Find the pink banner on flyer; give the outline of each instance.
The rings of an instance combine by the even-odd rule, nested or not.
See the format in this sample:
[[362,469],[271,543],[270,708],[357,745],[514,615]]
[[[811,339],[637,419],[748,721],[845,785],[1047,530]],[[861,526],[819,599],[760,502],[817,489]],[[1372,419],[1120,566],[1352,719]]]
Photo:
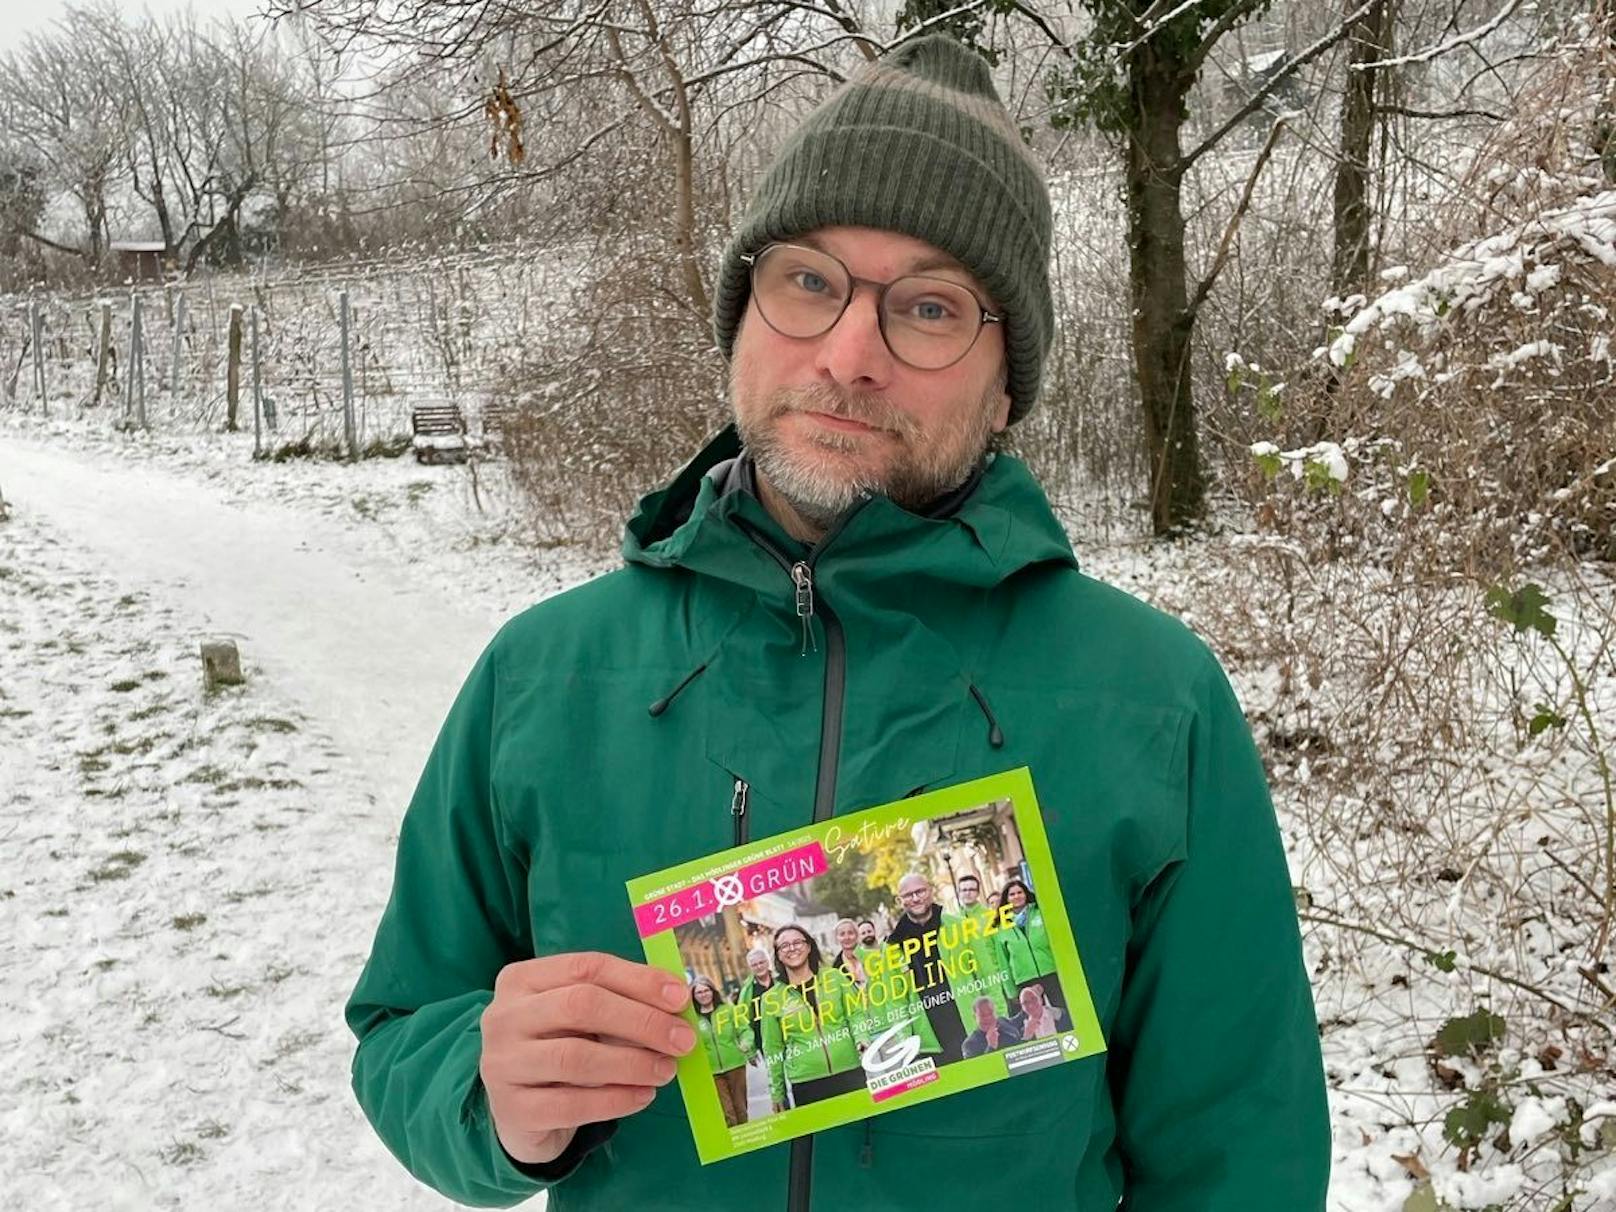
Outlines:
[[899,1084],[889,1086],[874,1092],[872,1096],[873,1101],[880,1102],[906,1092],[937,1081],[941,1075],[935,1068],[926,1072],[921,1073]]
[[741,867],[737,870],[635,907],[634,912],[637,927],[642,938],[651,936],[689,921],[714,914],[726,907],[777,891],[826,873],[828,863],[822,844],[816,841]]

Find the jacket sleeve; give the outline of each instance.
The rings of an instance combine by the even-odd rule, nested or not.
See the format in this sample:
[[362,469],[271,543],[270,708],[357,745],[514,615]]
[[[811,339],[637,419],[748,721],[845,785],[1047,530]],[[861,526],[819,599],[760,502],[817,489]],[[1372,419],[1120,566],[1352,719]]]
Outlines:
[[1109,1069],[1125,1177],[1121,1212],[1246,1212],[1257,1207],[1317,1212],[1325,1207],[1331,1143],[1321,1051],[1286,860],[1265,776],[1253,739],[1222,669],[1207,653],[1184,748],[1188,773],[1183,847],[1149,884],[1133,908],[1126,974],[1109,1047]]
[[497,1137],[478,1070],[481,1052],[480,1015],[492,999],[495,976],[505,964],[533,956],[523,868],[504,844],[490,777],[497,698],[496,639],[476,662],[439,732],[401,826],[391,895],[377,929],[371,953],[345,1008],[345,1019],[359,1041],[352,1063],[352,1085],[359,1104],[383,1142],[415,1177],[452,1199],[474,1206],[512,1207],[563,1178],[615,1130],[615,1122],[583,1126],[564,1155],[541,1167],[518,1163],[505,1152]]
[[784,1049],[782,1029],[779,1015],[762,1008],[762,1002],[766,999],[760,999],[760,1011],[763,1015],[761,1036],[772,1101],[776,1104],[784,1103],[786,1098],[786,1077],[784,1063]]

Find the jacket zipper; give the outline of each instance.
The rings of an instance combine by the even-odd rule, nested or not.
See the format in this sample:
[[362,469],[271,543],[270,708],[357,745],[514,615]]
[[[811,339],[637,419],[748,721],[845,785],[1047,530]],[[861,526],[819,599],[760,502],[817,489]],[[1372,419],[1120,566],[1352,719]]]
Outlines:
[[[823,624],[827,641],[820,748],[812,819],[816,824],[833,816],[840,747],[845,689],[845,637],[838,617],[814,591],[814,567],[825,546],[862,506],[855,506],[816,544],[805,561],[793,561],[764,534],[743,518],[735,518],[736,525],[779,564],[792,581],[795,609],[804,626],[805,637],[811,636],[811,620],[816,614]],[[811,1134],[793,1139],[790,1152],[787,1212],[808,1212],[810,1205],[813,1139]]]
[[745,843],[748,831],[746,815],[749,797],[749,784],[737,775],[734,781],[734,789],[731,805],[731,810],[734,821],[734,845],[739,846]]

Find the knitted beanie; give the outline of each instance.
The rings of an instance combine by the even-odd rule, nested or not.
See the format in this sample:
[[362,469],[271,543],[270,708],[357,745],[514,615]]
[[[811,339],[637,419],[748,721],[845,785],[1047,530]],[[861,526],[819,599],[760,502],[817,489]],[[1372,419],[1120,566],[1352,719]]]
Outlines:
[[808,115],[765,172],[723,256],[714,307],[716,338],[726,360],[732,356],[735,333],[747,303],[751,278],[741,255],[832,225],[862,226],[902,233],[930,243],[957,259],[989,291],[1003,312],[1012,423],[1024,416],[1036,401],[1054,325],[1048,271],[1052,224],[1049,197],[1041,166],[1026,147],[996,91],[986,61],[946,35],[931,35],[907,42],[857,73]]

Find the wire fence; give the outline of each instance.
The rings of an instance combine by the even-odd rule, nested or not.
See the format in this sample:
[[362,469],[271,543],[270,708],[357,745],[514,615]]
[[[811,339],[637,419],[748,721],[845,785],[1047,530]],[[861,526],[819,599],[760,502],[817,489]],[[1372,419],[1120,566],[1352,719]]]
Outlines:
[[265,446],[301,441],[352,447],[410,433],[410,411],[422,404],[453,404],[475,418],[501,382],[534,353],[534,341],[555,333],[566,299],[564,253],[515,250],[364,263],[260,275],[224,275],[73,296],[38,292],[0,298],[0,405],[80,418],[91,410],[115,410],[120,424],[167,430],[262,426]]

